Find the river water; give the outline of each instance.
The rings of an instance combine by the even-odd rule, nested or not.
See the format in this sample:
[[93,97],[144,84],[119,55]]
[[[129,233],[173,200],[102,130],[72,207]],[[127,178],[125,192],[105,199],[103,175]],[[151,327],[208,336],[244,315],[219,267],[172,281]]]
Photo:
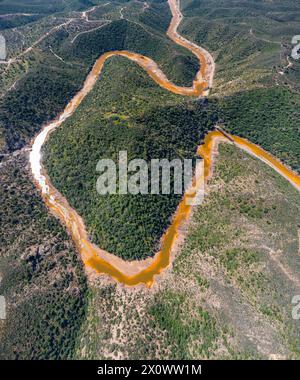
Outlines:
[[[187,193],[182,199],[174,216],[171,224],[161,239],[161,249],[154,257],[139,261],[127,262],[110,253],[103,250],[89,241],[87,231],[82,219],[52,184],[42,164],[42,148],[48,136],[68,118],[74,113],[84,98],[92,89],[97,81],[106,60],[115,55],[124,56],[140,65],[158,85],[176,94],[198,97],[207,95],[212,85],[215,66],[212,56],[204,49],[178,35],[177,29],[182,19],[178,0],[169,0],[169,5],[173,16],[167,34],[173,41],[193,52],[199,60],[200,68],[191,87],[181,87],[170,82],[152,59],[129,51],[114,51],[103,54],[96,62],[87,77],[82,88],[69,103],[59,117],[44,127],[34,140],[30,154],[30,164],[35,184],[41,191],[43,199],[48,207],[55,216],[59,218],[73,239],[90,275],[105,274],[109,275],[118,281],[129,286],[137,285],[142,283],[151,286],[154,281],[154,277],[159,274],[170,265],[180,239],[180,228],[189,218],[192,206],[187,204]],[[294,173],[269,154],[259,147],[245,140],[235,136],[224,135],[221,131],[214,131],[207,134],[203,145],[199,146],[198,153],[204,160],[204,174],[205,184],[212,174],[213,158],[219,142],[234,143],[239,147],[265,162],[288,180],[300,190],[300,177]]]

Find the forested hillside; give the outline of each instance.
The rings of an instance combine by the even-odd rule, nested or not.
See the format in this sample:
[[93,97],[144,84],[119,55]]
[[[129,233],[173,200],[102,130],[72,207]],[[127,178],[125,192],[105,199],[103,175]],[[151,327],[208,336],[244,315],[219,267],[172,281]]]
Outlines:
[[294,294],[299,294],[299,283],[298,234],[300,201],[298,192],[276,173],[261,162],[249,156],[233,146],[221,146],[213,177],[204,203],[195,209],[185,241],[171,268],[158,278],[151,290],[144,288],[135,290],[99,279],[93,282],[88,302],[88,313],[76,346],[76,357],[82,359],[219,359],[299,359],[299,322],[291,318],[291,299]]
[[71,0],[65,1],[57,0],[53,0],[45,2],[44,0],[0,0],[0,14],[28,13],[36,13],[42,15],[69,10],[77,10],[84,9],[94,4],[94,2],[90,0]]
[[[34,136],[44,123],[54,118],[64,107],[77,90],[82,86],[85,77],[97,58],[106,51],[119,50],[128,50],[143,54],[155,60],[170,79],[176,83],[190,85],[198,68],[197,60],[185,49],[179,47],[165,36],[165,27],[170,19],[170,10],[165,2],[163,6],[164,13],[160,14],[162,6],[155,3],[144,12],[149,13],[153,21],[151,26],[133,20],[118,17],[105,23],[102,18],[96,24],[84,22],[80,13],[60,13],[60,23],[50,17],[51,22],[48,26],[40,23],[44,21],[37,21],[40,25],[31,44],[41,39],[37,45],[25,55],[20,56],[16,55],[17,60],[10,65],[0,65],[0,83],[3,83],[3,95],[0,99],[0,151],[11,151],[21,148]],[[19,43],[15,32],[8,30],[6,34],[8,49],[14,51],[12,46]],[[12,53],[7,57],[13,59],[16,53]],[[36,27],[35,23],[31,23],[32,30]],[[5,85],[9,91],[5,91]]]
[[149,161],[153,158],[165,158],[171,160],[175,158],[194,158],[197,146],[201,143],[206,132],[213,127],[215,121],[209,110],[203,109],[200,103],[183,103],[183,99],[159,88],[147,75],[144,71],[124,58],[114,57],[106,65],[97,84],[73,116],[61,127],[51,135],[47,143],[44,155],[44,163],[54,185],[68,200],[84,219],[94,242],[102,248],[123,258],[131,260],[151,256],[159,249],[159,241],[173,214],[181,197],[173,194],[167,195],[99,195],[96,190],[96,184],[99,174],[96,170],[97,161],[103,158],[111,158],[118,163],[118,151],[127,150],[128,159],[141,158]]
[[179,30],[182,34],[208,49],[215,58],[217,69],[213,92],[220,96],[263,86],[272,86],[276,83],[299,89],[299,82],[292,74],[296,72],[299,76],[299,63],[290,58],[293,46],[291,42],[293,36],[299,34],[300,12],[300,3],[296,0],[288,0],[283,2],[279,0],[270,1],[264,0],[228,0],[224,1],[216,0],[181,0],[184,18]]
[[0,216],[0,294],[5,297],[7,304],[7,319],[0,322],[0,359],[66,359],[72,357],[74,353],[74,346],[79,328],[85,316],[85,307],[87,286],[83,265],[78,256],[72,243],[58,220],[49,214],[31,179],[25,154],[21,154],[0,164],[1,185],[0,190],[1,203]]

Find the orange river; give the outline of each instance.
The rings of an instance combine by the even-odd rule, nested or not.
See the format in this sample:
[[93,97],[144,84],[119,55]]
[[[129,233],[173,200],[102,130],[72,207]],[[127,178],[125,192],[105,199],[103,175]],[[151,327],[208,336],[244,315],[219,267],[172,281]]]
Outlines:
[[[173,16],[167,33],[172,40],[193,52],[199,60],[200,68],[191,87],[179,87],[169,81],[152,59],[132,52],[124,51],[114,51],[103,54],[96,62],[88,75],[82,88],[68,104],[62,114],[55,120],[42,128],[41,132],[35,137],[30,154],[30,164],[35,184],[41,191],[43,199],[54,215],[59,218],[74,241],[77,249],[80,253],[89,275],[93,276],[101,274],[106,274],[123,284],[130,286],[141,284],[152,285],[154,281],[154,277],[159,274],[171,264],[173,254],[179,243],[179,232],[182,225],[188,221],[192,206],[188,204],[187,199],[193,197],[193,188],[183,196],[170,226],[162,237],[160,251],[156,253],[154,257],[139,261],[125,261],[118,257],[103,250],[89,241],[88,235],[83,220],[69,204],[67,200],[54,188],[43,167],[41,149],[49,134],[53,131],[75,112],[83,99],[92,89],[97,81],[106,60],[110,57],[115,55],[124,56],[140,65],[158,85],[176,94],[198,97],[207,95],[212,86],[215,67],[212,56],[207,51],[179,35],[177,29],[182,19],[178,0],[169,0],[169,5]],[[272,156],[259,147],[244,139],[229,135],[221,130],[217,130],[207,134],[203,144],[198,149],[198,153],[204,160],[204,173],[198,174],[204,176],[204,184],[211,177],[214,155],[220,142],[232,143],[261,160],[273,168],[300,191],[300,177]]]

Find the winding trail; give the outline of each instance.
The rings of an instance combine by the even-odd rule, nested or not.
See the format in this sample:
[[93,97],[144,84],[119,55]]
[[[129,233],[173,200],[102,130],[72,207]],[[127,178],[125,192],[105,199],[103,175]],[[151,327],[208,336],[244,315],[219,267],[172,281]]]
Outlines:
[[[43,199],[48,207],[61,221],[66,227],[73,239],[90,275],[107,274],[123,284],[134,286],[142,283],[151,286],[154,281],[154,277],[159,274],[171,264],[171,256],[179,242],[179,232],[181,227],[189,218],[192,206],[188,204],[187,199],[194,197],[188,192],[184,195],[173,218],[172,223],[161,239],[161,249],[154,257],[139,261],[127,262],[112,254],[108,253],[89,241],[87,231],[82,219],[52,184],[46,173],[42,163],[41,149],[49,134],[59,126],[74,113],[84,98],[92,89],[97,81],[106,60],[115,55],[126,57],[141,66],[158,85],[176,94],[198,97],[207,95],[212,85],[215,68],[213,58],[206,50],[187,40],[178,34],[177,29],[182,19],[178,0],[169,0],[169,4],[173,17],[167,34],[173,41],[193,52],[199,60],[200,68],[193,83],[192,87],[180,87],[169,81],[153,60],[142,55],[126,51],[119,51],[107,52],[100,57],[87,77],[82,88],[69,103],[58,119],[45,126],[34,140],[30,154],[30,161],[32,173],[37,187],[41,190]],[[233,143],[242,149],[262,160],[291,182],[300,191],[300,177],[294,173],[269,154],[259,147],[241,138],[229,135],[221,130],[217,130],[207,134],[203,144],[198,149],[198,154],[204,158],[204,173],[200,173],[204,178],[204,184],[208,181],[212,174],[214,157],[220,142]]]
[[30,52],[38,45],[47,37],[59,29],[68,25],[76,19],[72,18],[60,24],[55,26],[52,28],[47,32],[40,37],[30,46],[16,56],[11,58],[6,61],[4,60],[0,60],[0,64],[4,64],[10,67],[10,65],[19,61],[19,59]]

